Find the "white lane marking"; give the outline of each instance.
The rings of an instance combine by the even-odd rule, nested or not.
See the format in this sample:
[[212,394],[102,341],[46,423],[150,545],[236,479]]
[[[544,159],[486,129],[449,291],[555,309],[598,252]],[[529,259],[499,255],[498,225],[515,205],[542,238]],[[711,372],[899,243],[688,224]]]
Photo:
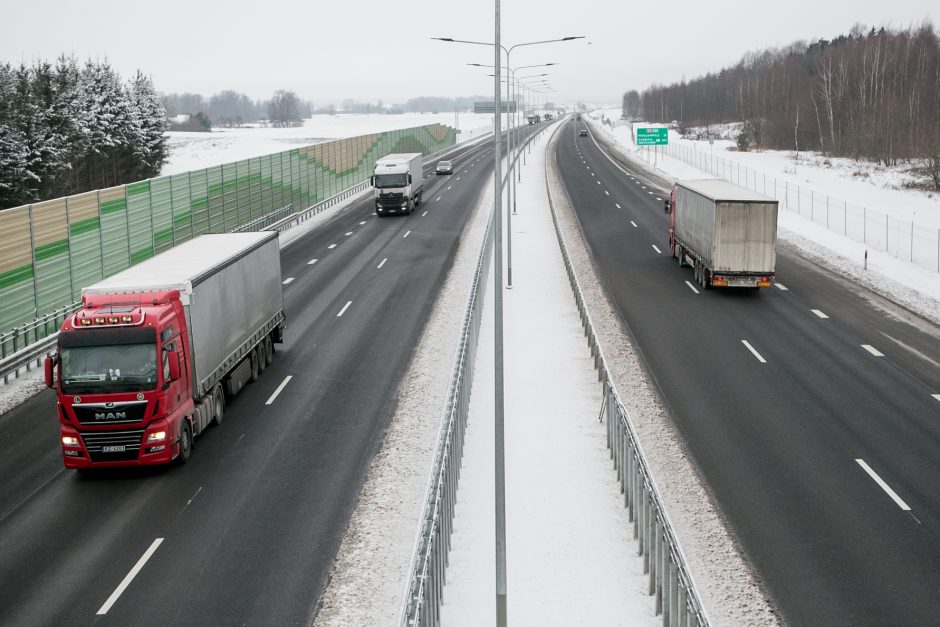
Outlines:
[[445,189],[450,190],[452,189],[452,186],[449,186]]
[[385,258],[378,264],[377,269],[381,269],[384,266],[388,259],[386,258]]
[[404,234],[403,238],[407,238],[411,233],[413,231],[409,230]]
[[365,225],[366,223],[366,221],[360,221],[359,224],[361,225]]
[[663,199],[659,197],[656,197],[656,200],[662,202]]
[[780,283],[774,283],[774,286],[780,290],[783,291],[788,291],[788,288],[782,284]]
[[105,615],[144,566],[153,554],[162,543],[165,538],[156,538],[150,546],[97,612],[97,615]]
[[699,294],[699,292],[690,281],[685,281],[685,283],[695,294]]
[[421,217],[425,217],[428,213],[428,211],[425,211],[422,215]]
[[650,195],[653,195],[653,192],[650,191],[646,192]]
[[894,501],[903,511],[910,511],[911,509],[897,494],[891,487],[887,485],[873,469],[862,459],[856,458],[855,460],[863,469]]
[[458,181],[462,178],[459,176],[455,178],[457,179],[456,180]]
[[767,363],[765,359],[759,354],[747,340],[741,340],[745,347],[762,363]]
[[[201,491],[203,489],[201,485],[189,500],[188,500],[186,505],[189,506],[195,499]],[[244,434],[243,433],[241,437],[240,435],[239,441],[243,436],[244,438]]]
[[335,243],[328,246],[328,249],[334,249],[337,245]]
[[265,405],[271,405],[286,386],[292,378],[292,375],[288,375],[276,389],[265,403]]
[[812,309],[811,311],[817,316],[822,319],[827,319],[830,317],[820,310],[816,309]]
[[642,186],[641,185],[642,189],[647,189],[647,188],[646,186]]
[[631,224],[634,228],[638,228],[638,226],[635,222],[631,220],[630,222]]
[[289,277],[282,282],[283,285],[287,285],[294,281],[295,279],[295,277]]
[[440,196],[436,198],[435,201],[435,202],[440,201],[441,197]]
[[353,232],[348,232],[344,234],[346,235],[344,236],[348,236],[347,237],[353,234]]
[[604,194],[609,196],[610,195],[609,192],[610,191],[605,190]]
[[940,394],[933,394],[931,395],[935,400],[940,401]]
[[656,252],[657,254],[661,254],[661,250],[654,244],[653,243],[652,247]]
[[622,207],[617,203],[615,203],[616,208],[618,209],[622,209]]
[[336,317],[342,317],[343,315],[351,305],[352,301],[348,301],[338,313]]
[[640,181],[636,180],[634,180],[635,184],[640,185],[641,185]]
[[316,259],[312,259],[306,263],[308,264],[306,265],[313,265],[318,262],[318,259],[314,258]]
[[878,357],[882,357],[885,355],[872,346],[867,344],[864,344],[860,346],[874,356]]

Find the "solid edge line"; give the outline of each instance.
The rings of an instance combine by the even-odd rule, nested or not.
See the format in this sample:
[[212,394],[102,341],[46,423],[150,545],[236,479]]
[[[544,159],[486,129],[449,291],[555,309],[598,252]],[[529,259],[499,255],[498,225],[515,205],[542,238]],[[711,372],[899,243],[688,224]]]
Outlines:
[[292,375],[288,375],[276,389],[265,403],[265,405],[271,405],[278,396],[286,386],[292,378]]
[[144,566],[153,554],[162,543],[165,538],[156,538],[134,566],[97,612],[97,615],[105,615]]
[[767,363],[765,359],[759,354],[747,340],[741,340],[745,347],[762,363]]
[[874,470],[870,468],[868,464],[862,459],[856,458],[855,460],[863,469],[895,502],[903,511],[910,511],[911,509],[894,491],[891,487],[886,484]]

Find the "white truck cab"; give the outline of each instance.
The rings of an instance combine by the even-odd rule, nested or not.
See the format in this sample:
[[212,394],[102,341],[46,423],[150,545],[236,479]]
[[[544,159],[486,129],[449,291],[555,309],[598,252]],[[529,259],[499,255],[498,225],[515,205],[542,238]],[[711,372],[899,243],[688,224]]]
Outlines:
[[371,183],[375,191],[376,213],[380,216],[396,213],[409,214],[421,203],[423,188],[423,155],[419,153],[402,153],[388,155],[376,161]]

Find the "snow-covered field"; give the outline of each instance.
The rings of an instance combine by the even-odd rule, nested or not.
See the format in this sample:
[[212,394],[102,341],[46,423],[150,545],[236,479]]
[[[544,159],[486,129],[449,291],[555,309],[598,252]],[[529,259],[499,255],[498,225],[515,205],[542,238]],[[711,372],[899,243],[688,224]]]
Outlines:
[[169,175],[277,152],[296,147],[342,138],[438,123],[459,128],[458,141],[463,142],[492,130],[493,115],[460,112],[456,118],[453,112],[434,114],[421,114],[415,113],[394,115],[360,114],[316,115],[304,120],[304,126],[291,128],[262,127],[255,125],[236,128],[214,128],[211,133],[188,132],[167,132],[170,139],[170,158],[160,174]]
[[[734,142],[718,140],[710,147],[706,141],[688,141],[670,131],[671,152],[685,159],[660,153],[656,158],[648,148],[635,146],[628,126],[619,123],[620,109],[602,109],[590,113],[592,128],[614,141],[623,155],[666,180],[711,178],[722,172],[721,163],[748,168],[746,178],[762,192],[765,174],[768,195],[774,195],[773,181],[777,181],[776,196],[783,199],[785,186],[792,186],[786,204],[782,199],[778,219],[778,239],[781,244],[930,319],[940,322],[940,272],[935,264],[940,263],[940,195],[930,195],[915,190],[884,188],[875,183],[878,179],[897,181],[898,177],[889,173],[866,177],[845,176],[843,169],[826,166],[822,159],[793,160],[787,151],[741,152],[729,150]],[[862,226],[853,236],[853,206],[867,208],[868,245],[858,241]],[[887,234],[885,215],[890,217],[890,242],[896,242],[898,233],[902,234],[900,255],[878,249]],[[910,250],[909,241],[914,241],[917,264],[905,259],[905,252]],[[850,210],[848,219],[838,219],[846,203]],[[826,198],[831,209],[832,222],[827,226]],[[915,223],[914,240],[906,227]],[[600,123],[604,116],[613,123],[613,127]],[[802,190],[794,197],[793,189],[798,184]],[[811,198],[813,214],[805,207]],[[848,236],[841,231],[849,225]]]

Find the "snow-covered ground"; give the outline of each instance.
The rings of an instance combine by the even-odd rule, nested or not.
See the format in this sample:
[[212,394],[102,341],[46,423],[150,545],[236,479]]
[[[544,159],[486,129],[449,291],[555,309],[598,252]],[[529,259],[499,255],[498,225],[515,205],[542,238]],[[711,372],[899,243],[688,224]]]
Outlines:
[[[563,263],[546,196],[544,155],[549,133],[536,141],[519,189],[518,214],[512,217],[512,289],[504,292],[504,318],[508,619],[514,625],[654,625],[662,621],[654,615],[653,598],[645,594],[648,583],[606,445],[606,427],[596,419],[603,399]],[[462,466],[441,623],[450,626],[491,624],[495,615],[494,434],[493,274],[485,303]]]
[[170,157],[160,174],[169,175],[282,151],[301,146],[348,137],[439,123],[460,129],[458,141],[463,142],[492,131],[493,115],[460,112],[455,118],[454,112],[434,114],[401,114],[397,115],[361,114],[316,115],[304,120],[304,126],[291,128],[262,127],[255,125],[236,128],[214,128],[211,133],[188,132],[167,132],[170,139]]
[[[742,167],[742,184],[748,180],[752,189],[763,192],[766,173],[767,194],[782,199],[778,216],[778,239],[781,244],[930,319],[940,322],[940,273],[936,264],[940,262],[940,197],[913,190],[883,188],[875,183],[878,177],[845,177],[842,168],[828,167],[819,159],[793,160],[786,151],[740,152],[728,150],[734,142],[717,139],[711,148],[706,141],[687,141],[670,131],[671,151],[685,160],[661,153],[655,156],[649,148],[635,146],[628,126],[619,123],[620,109],[605,109],[590,113],[592,129],[615,141],[622,154],[665,180],[709,178],[722,174],[722,162],[736,183],[735,167]],[[919,252],[915,263],[878,248],[890,226],[890,242],[901,240],[901,253],[910,249],[910,224],[915,224],[915,251]],[[862,233],[860,222],[856,234],[852,229],[855,211],[867,210],[868,245],[857,240]],[[839,218],[847,203],[850,219]],[[612,127],[599,122],[605,117],[613,123]],[[883,175],[887,179],[898,180],[895,175]],[[793,190],[798,184],[801,189],[798,195]],[[826,198],[829,205],[827,228]],[[847,225],[849,234],[842,234]]]

